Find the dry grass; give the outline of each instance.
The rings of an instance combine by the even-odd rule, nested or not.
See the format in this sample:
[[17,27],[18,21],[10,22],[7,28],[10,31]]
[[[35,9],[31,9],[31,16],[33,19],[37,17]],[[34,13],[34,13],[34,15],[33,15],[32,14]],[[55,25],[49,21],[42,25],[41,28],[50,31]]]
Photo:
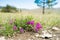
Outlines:
[[7,22],[10,18],[11,19],[19,18],[19,19],[23,16],[24,17],[29,16],[33,16],[34,18],[34,20],[39,21],[43,24],[44,27],[49,26],[58,26],[56,25],[60,26],[60,14],[43,14],[45,15],[41,14],[36,14],[30,13],[26,13],[22,12],[24,13],[0,13],[0,24],[3,23]]

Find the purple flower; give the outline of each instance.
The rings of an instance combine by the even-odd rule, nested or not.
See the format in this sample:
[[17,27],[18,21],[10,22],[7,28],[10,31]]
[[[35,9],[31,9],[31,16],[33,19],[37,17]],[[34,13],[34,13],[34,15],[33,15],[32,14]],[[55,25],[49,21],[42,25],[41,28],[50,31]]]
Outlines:
[[30,24],[30,20],[29,22],[26,23],[29,24]]
[[24,31],[24,29],[22,28],[20,28],[20,32],[23,33]]
[[35,29],[36,32],[40,31],[39,30],[40,28],[41,30],[42,26],[40,23],[37,23]]
[[37,29],[41,29],[42,27],[43,26],[39,23],[37,23],[36,26]]
[[17,26],[14,25],[13,28],[13,30],[17,30]]
[[29,24],[33,26],[34,26],[34,21],[33,20],[26,23]]

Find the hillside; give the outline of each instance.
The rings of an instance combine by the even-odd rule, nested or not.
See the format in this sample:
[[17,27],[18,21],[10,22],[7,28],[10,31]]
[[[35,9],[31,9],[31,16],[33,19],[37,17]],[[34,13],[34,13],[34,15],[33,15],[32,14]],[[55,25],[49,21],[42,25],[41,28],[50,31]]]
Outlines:
[[[30,9],[32,10],[26,9],[21,9],[23,13],[24,12],[31,13],[38,14],[36,13],[41,14],[42,12],[42,8],[38,8],[36,9]],[[58,13],[59,15],[60,11],[60,8],[55,8],[47,9],[46,7],[45,12],[45,13],[49,13],[47,12],[54,13]]]
[[[25,13],[29,13],[38,14],[42,14],[42,8],[38,8],[34,9],[20,9],[19,12]],[[50,13],[55,13],[60,14],[60,8],[54,8],[48,9],[46,7],[45,11],[45,14]],[[3,6],[0,6],[0,11],[2,7]]]

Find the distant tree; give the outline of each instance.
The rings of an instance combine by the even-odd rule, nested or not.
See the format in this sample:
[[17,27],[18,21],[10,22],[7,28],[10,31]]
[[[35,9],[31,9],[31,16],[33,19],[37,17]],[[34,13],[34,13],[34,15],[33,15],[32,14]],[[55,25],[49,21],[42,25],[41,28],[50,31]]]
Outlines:
[[42,13],[45,14],[45,7],[51,8],[53,6],[57,4],[56,0],[35,0],[34,2],[38,5],[36,6],[43,7],[43,9]]
[[1,11],[4,12],[10,12],[17,11],[17,8],[9,5],[5,6],[7,7],[3,7]]

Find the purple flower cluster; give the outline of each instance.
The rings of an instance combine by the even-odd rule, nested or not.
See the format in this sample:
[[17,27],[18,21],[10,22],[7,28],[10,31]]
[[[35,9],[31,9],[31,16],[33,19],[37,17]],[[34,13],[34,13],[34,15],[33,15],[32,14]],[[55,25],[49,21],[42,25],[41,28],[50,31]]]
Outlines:
[[[41,28],[42,30],[42,26],[39,22],[37,23],[36,24],[35,28],[34,28],[37,33]],[[34,21],[33,20],[26,23],[29,24],[33,26],[34,26]]]
[[[17,26],[13,26],[13,30],[15,31],[18,30]],[[24,29],[23,28],[19,28],[19,30],[22,34],[24,31]]]
[[17,26],[14,25],[13,28],[13,30],[17,30]]
[[[42,25],[38,22],[36,24],[35,28],[34,28],[34,20],[30,21],[26,22],[28,23],[26,24],[31,25],[33,26],[32,29],[33,27],[35,31],[36,32],[37,32],[42,29]],[[19,30],[22,34],[24,31],[25,30],[21,27],[20,26]],[[14,25],[13,28],[13,30],[18,30],[17,26]],[[12,24],[12,21],[11,22]]]
[[33,20],[26,23],[29,24],[33,26],[34,26],[34,21]]
[[36,33],[37,32],[41,29],[42,29],[42,25],[39,23],[37,23],[35,29]]
[[20,32],[23,33],[24,31],[24,29],[22,28],[20,28]]

